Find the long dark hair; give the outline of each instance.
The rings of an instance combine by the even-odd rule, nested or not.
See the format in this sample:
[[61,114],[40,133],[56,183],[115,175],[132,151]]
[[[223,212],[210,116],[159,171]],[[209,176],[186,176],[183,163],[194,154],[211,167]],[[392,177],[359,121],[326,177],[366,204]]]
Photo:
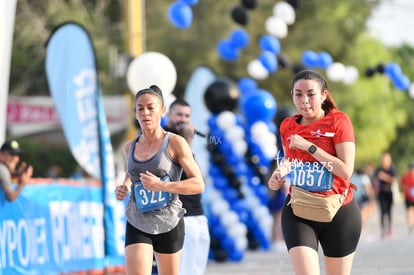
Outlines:
[[318,73],[314,71],[310,70],[304,70],[299,72],[294,76],[294,77],[292,81],[291,90],[292,91],[295,84],[298,80],[311,80],[318,81],[320,84],[321,90],[321,94],[325,89],[326,91],[326,98],[324,102],[322,104],[322,108],[327,114],[330,110],[334,109],[338,109],[335,101],[331,95],[329,91],[327,83],[325,79]]

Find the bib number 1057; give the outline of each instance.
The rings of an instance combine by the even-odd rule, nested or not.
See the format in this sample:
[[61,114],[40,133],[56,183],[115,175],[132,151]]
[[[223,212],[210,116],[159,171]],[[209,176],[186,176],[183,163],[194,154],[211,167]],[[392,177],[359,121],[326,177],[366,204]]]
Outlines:
[[309,162],[300,165],[296,165],[291,167],[291,171],[289,175],[290,180],[291,184],[302,188],[309,191],[326,191],[332,189],[333,185],[333,174],[325,166],[318,162]]

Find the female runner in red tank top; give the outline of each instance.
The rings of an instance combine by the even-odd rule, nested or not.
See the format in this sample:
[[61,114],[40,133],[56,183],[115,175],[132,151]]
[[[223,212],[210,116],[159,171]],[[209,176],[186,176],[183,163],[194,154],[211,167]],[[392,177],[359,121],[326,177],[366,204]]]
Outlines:
[[[350,190],[350,178],[353,172],[355,155],[355,143],[353,127],[348,116],[337,109],[336,104],[328,90],[327,84],[320,74],[309,70],[304,70],[294,76],[291,93],[294,104],[299,114],[285,119],[280,126],[280,131],[285,159],[290,164],[290,172],[287,177],[282,166],[275,169],[268,182],[269,189],[278,190],[289,179],[291,184],[304,187],[305,180],[308,191],[329,195],[334,194],[342,194],[346,190]],[[361,231],[361,217],[359,208],[353,197],[353,192],[349,191],[341,207],[331,222],[320,222],[309,220],[295,216],[289,203],[290,195],[286,198],[282,212],[282,227],[285,241],[296,274],[320,274],[318,251],[318,245],[321,245],[324,255],[326,274],[350,274],[354,255],[359,239]],[[325,177],[318,179],[311,169],[303,169],[303,167],[324,167]]]

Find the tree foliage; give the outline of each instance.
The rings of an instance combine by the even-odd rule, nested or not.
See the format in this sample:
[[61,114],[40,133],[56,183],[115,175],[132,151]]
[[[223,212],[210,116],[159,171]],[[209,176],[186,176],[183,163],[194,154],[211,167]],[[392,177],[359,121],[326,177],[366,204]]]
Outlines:
[[[414,153],[413,136],[414,117],[413,102],[406,94],[395,89],[385,75],[377,73],[372,77],[365,77],[364,72],[367,67],[393,61],[399,63],[410,79],[414,79],[414,50],[407,45],[393,49],[387,48],[367,34],[365,24],[370,13],[377,1],[365,1],[355,0],[341,1],[320,0],[316,1],[297,1],[302,4],[296,9],[296,22],[288,28],[288,36],[281,40],[282,54],[289,59],[290,67],[280,69],[265,80],[258,81],[260,88],[268,91],[274,95],[279,105],[292,105],[289,90],[294,73],[293,64],[300,63],[302,54],[305,50],[324,51],[330,53],[334,60],[347,65],[354,65],[359,71],[359,79],[355,84],[329,83],[329,87],[341,110],[349,114],[354,124],[357,142],[357,165],[378,162],[382,151],[390,150],[399,167],[404,167]],[[172,1],[145,1],[145,47],[147,51],[159,51],[171,58],[177,68],[178,80],[174,93],[177,97],[181,97],[191,73],[197,66],[204,65],[213,69],[218,76],[225,76],[236,80],[248,76],[246,68],[248,62],[256,58],[261,52],[258,43],[260,36],[266,34],[265,20],[272,15],[272,9],[276,1],[272,0],[260,0],[256,9],[248,11],[249,20],[247,26],[241,26],[234,22],[231,16],[231,10],[239,1],[204,0],[191,7],[193,12],[193,21],[189,29],[177,29],[168,21],[167,10]],[[44,70],[45,52],[45,44],[54,27],[66,21],[75,21],[81,24],[89,31],[95,45],[100,78],[104,94],[124,93],[126,89],[126,78],[113,75],[113,66],[112,53],[125,54],[124,11],[124,0],[50,0],[40,1],[18,0],[15,24],[10,88],[13,95],[28,95],[49,94]],[[242,50],[240,58],[232,62],[222,61],[217,53],[216,46],[219,41],[228,37],[235,28],[244,28],[249,34],[250,40],[248,46]]]

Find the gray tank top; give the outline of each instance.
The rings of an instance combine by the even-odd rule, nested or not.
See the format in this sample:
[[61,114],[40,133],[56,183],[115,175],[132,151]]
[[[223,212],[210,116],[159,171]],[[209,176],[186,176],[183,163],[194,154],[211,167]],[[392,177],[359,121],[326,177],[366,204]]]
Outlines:
[[172,200],[167,206],[154,210],[146,212],[142,212],[137,206],[137,201],[139,194],[134,192],[134,186],[140,179],[139,174],[143,172],[148,171],[161,178],[167,176],[170,181],[179,181],[182,173],[182,169],[179,165],[171,159],[168,153],[168,145],[170,137],[170,133],[168,131],[159,149],[156,154],[147,160],[143,161],[136,160],[134,156],[135,146],[138,141],[140,136],[137,137],[130,147],[127,158],[127,171],[132,183],[131,188],[131,195],[126,210],[126,216],[129,223],[138,229],[149,234],[158,234],[167,232],[173,229],[184,215],[186,211],[182,208],[182,204],[177,194],[172,194]]

